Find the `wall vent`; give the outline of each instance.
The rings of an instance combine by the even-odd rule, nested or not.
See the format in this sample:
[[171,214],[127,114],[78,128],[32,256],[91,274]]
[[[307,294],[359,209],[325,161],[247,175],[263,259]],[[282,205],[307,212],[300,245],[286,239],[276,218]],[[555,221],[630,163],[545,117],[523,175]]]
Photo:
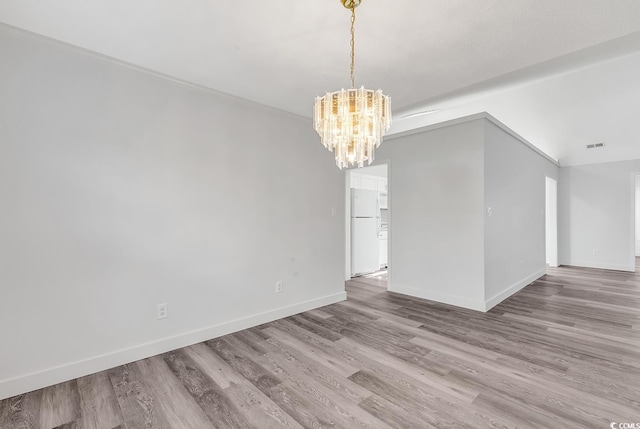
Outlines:
[[605,143],[601,143],[603,142],[599,143],[591,144],[586,145],[586,148],[589,149],[601,148],[605,146]]

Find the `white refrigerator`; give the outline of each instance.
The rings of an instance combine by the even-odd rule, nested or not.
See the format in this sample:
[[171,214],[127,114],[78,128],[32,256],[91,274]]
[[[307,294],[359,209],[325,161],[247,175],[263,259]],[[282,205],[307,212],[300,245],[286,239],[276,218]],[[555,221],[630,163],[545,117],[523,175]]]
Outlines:
[[379,254],[379,245],[380,211],[378,198],[379,194],[376,190],[351,189],[351,276],[375,272],[380,268]]

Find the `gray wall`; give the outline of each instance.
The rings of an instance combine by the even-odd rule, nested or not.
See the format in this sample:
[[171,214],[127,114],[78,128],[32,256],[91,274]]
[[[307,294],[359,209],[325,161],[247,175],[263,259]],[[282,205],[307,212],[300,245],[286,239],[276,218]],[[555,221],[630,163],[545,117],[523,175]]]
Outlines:
[[[185,345],[344,298],[344,223],[343,174],[335,166],[333,158],[321,145],[308,120],[248,102],[174,83],[93,56],[38,40],[0,33],[0,279],[0,325],[3,329],[0,365],[0,398]],[[169,304],[169,318],[156,321],[157,303]],[[275,280],[284,280],[284,293],[275,295]]]
[[[484,246],[485,268],[485,298],[489,308],[511,295],[544,274],[546,268],[545,253],[545,180],[547,176],[557,180],[559,167],[510,134],[490,121],[486,121],[485,158],[485,237]],[[486,208],[491,207],[491,217],[487,216]]]
[[565,167],[561,168],[558,187],[559,197],[559,264],[631,271],[635,271],[634,228],[634,180],[633,173],[640,173],[640,160]]
[[[484,113],[442,124],[389,140],[380,147],[376,156],[379,162],[389,162],[390,244],[390,290],[410,295],[478,310],[484,312],[545,273],[545,177],[558,178],[558,165],[536,151],[493,117]],[[487,207],[492,209],[492,217],[487,216]]]
[[480,310],[484,309],[483,208],[483,158],[484,118],[385,141],[377,151],[376,159],[389,162],[390,246],[390,290],[424,298]]

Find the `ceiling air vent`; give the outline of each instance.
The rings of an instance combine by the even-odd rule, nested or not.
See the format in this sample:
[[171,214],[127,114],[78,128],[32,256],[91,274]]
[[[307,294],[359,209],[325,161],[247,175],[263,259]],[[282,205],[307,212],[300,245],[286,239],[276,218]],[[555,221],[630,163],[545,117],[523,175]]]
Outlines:
[[603,142],[599,143],[591,144],[586,145],[586,148],[589,149],[601,148],[605,146],[605,143],[601,143]]

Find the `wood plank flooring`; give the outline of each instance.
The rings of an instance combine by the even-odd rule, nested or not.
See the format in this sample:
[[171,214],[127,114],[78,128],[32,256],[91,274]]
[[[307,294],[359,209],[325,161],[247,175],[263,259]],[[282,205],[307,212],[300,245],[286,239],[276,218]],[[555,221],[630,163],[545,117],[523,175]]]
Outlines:
[[562,267],[548,270],[548,274],[485,314],[387,292],[385,276],[363,277],[347,282],[348,300],[216,339],[50,387],[0,401],[0,428],[7,428],[371,428],[609,428],[611,422],[640,422],[640,274],[581,268]]

